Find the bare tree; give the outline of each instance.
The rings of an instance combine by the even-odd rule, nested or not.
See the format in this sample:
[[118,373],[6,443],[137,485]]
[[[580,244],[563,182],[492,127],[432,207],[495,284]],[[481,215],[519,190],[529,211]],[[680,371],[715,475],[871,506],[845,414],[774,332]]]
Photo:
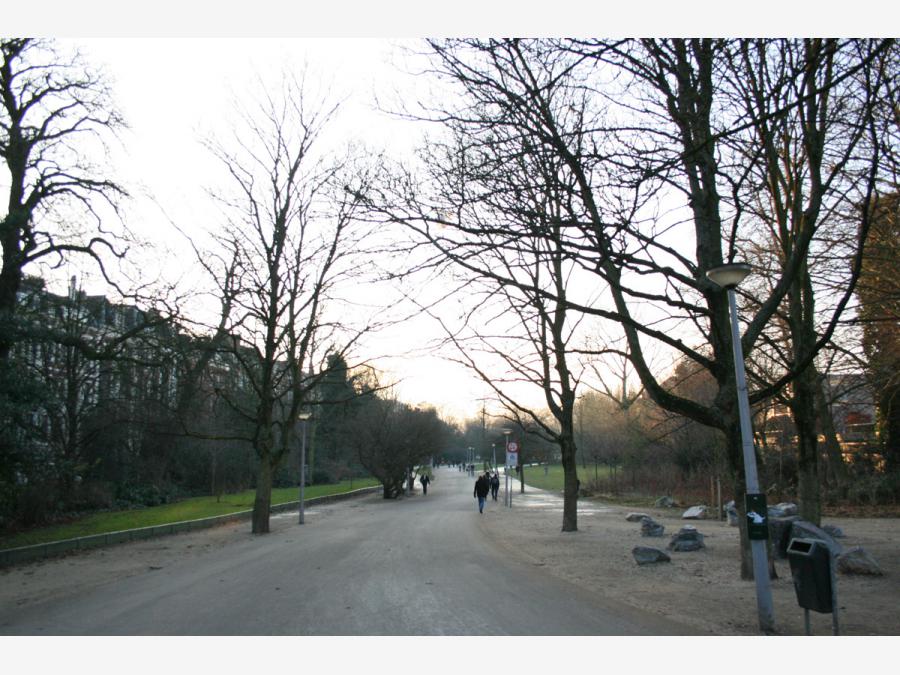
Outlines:
[[[567,191],[564,242],[567,255],[604,286],[607,293],[588,302],[569,293],[567,308],[619,323],[627,341],[629,356],[647,394],[663,408],[722,431],[726,437],[726,459],[739,505],[745,491],[728,307],[725,293],[705,278],[706,271],[736,257],[738,244],[760,230],[758,221],[748,209],[749,169],[765,162],[766,137],[758,120],[737,104],[735,84],[725,76],[742,41],[712,40],[536,41],[511,39],[430,41],[434,70],[460,92],[453,105],[422,113],[444,124],[464,128],[470,143],[488,145],[516,136],[521,154],[548,153],[559,161],[558,186]],[[783,61],[783,79],[795,84],[773,117],[807,105],[810,94],[818,96],[855,82],[860,93],[854,115],[857,136],[875,141],[869,119],[887,80],[880,63],[891,41],[842,41],[842,58],[829,63],[820,50],[804,51],[797,62]],[[745,291],[743,352],[751,355],[767,326],[801,279],[811,246],[826,221],[816,216],[799,234],[786,255],[770,293],[761,299]],[[673,361],[683,356],[711,374],[717,389],[711,403],[700,403],[668,390],[648,362],[645,346],[656,342],[669,351]],[[759,383],[751,398],[755,403],[772,395],[803,373],[830,337],[846,303],[858,266],[858,256],[832,312],[813,340],[797,346],[799,356],[773,380]],[[868,200],[878,175],[878,154],[859,157],[859,182],[821,185],[846,204]],[[420,229],[440,241],[435,225],[447,227],[446,220],[427,207],[418,214]],[[742,518],[742,576],[751,576],[749,548]],[[493,238],[516,243],[521,230],[498,226]],[[469,228],[469,248],[485,243]],[[420,189],[416,196],[427,205],[433,194]],[[823,75],[807,88],[802,85],[813,73]],[[823,142],[841,141],[830,128]],[[453,220],[462,222],[469,213],[456,211]]]
[[206,257],[203,262],[218,289],[224,319],[217,330],[218,337],[225,335],[251,398],[232,396],[225,390],[219,392],[252,429],[251,442],[260,461],[252,521],[253,533],[268,533],[273,474],[293,444],[298,413],[315,404],[314,391],[323,374],[327,354],[336,352],[345,356],[362,334],[375,325],[364,316],[354,323],[348,317],[347,304],[366,268],[363,235],[353,219],[359,203],[353,195],[368,179],[348,156],[341,157],[319,150],[320,137],[338,109],[312,97],[303,81],[288,77],[276,93],[263,93],[257,107],[243,113],[243,128],[236,130],[233,143],[211,146],[230,178],[235,193],[217,195],[229,220],[218,237],[222,257]]
[[[578,341],[579,315],[568,312],[567,291],[574,268],[564,247],[565,225],[562,219],[571,186],[559,185],[556,177],[561,165],[551,155],[535,152],[514,133],[486,120],[480,132],[493,138],[471,134],[464,120],[454,120],[448,138],[433,138],[423,155],[435,206],[424,203],[414,191],[415,178],[407,173],[377,198],[368,195],[369,206],[391,220],[404,222],[417,244],[427,246],[433,255],[422,267],[440,269],[457,284],[453,296],[462,304],[460,321],[432,312],[446,333],[446,343],[454,348],[447,358],[474,371],[506,410],[504,417],[515,425],[559,445],[565,477],[562,531],[577,531],[577,489],[574,408],[582,368],[575,350]],[[523,390],[539,389],[550,416],[541,407],[527,403]],[[432,218],[438,218],[436,231],[430,228]],[[427,214],[430,207],[443,216]]]
[[[745,157],[746,170],[732,179],[734,208],[747,212],[747,220],[763,227],[774,264],[763,262],[760,268],[776,270],[773,276],[783,283],[786,279],[776,271],[787,267],[798,252],[806,251],[787,285],[787,294],[781,308],[784,324],[781,370],[797,372],[786,399],[798,431],[798,487],[801,515],[818,524],[820,517],[817,410],[820,377],[812,358],[823,345],[821,337],[832,333],[854,290],[868,227],[867,218],[856,209],[858,204],[872,201],[882,153],[878,147],[883,136],[875,113],[889,76],[877,42],[807,39],[803,40],[744,40],[725,48],[725,75],[735,95],[735,108],[745,111],[748,132],[732,134],[720,141],[720,146],[733,149],[736,158]],[[858,71],[858,64],[868,62],[872,66]]]
[[[93,257],[104,274],[103,255],[121,255],[102,217],[102,206],[111,206],[114,214],[126,190],[111,177],[103,175],[108,169],[90,161],[102,149],[107,138],[125,125],[112,103],[109,88],[101,75],[88,66],[78,54],[64,54],[51,42],[26,38],[0,40],[0,155],[8,172],[7,208],[0,222],[0,245],[3,254],[0,276],[0,362],[6,363],[16,334],[13,321],[24,268],[42,261],[56,266],[73,253]],[[93,220],[92,229],[79,223]]]
[[361,400],[362,404],[348,421],[349,441],[356,452],[362,466],[382,483],[384,499],[399,497],[407,486],[411,489],[414,469],[432,456],[443,451],[451,434],[451,429],[432,408],[418,408],[402,403],[391,396],[383,397],[372,393]]

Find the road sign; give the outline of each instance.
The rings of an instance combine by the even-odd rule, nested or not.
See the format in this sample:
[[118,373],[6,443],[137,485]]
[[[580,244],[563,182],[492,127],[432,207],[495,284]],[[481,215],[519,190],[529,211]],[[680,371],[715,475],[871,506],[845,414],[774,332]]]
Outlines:
[[518,447],[517,442],[511,441],[510,443],[509,441],[507,448],[507,452],[512,453],[517,453],[518,451]]
[[508,451],[506,454],[506,466],[514,467],[518,465],[518,453],[516,452]]

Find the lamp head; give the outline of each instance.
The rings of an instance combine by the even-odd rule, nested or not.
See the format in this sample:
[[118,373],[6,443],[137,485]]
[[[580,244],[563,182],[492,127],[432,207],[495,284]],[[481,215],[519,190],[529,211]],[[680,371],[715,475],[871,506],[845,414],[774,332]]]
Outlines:
[[301,421],[306,421],[311,418],[311,413],[307,412],[302,412],[297,415],[298,420]]
[[741,283],[752,270],[749,264],[741,262],[735,262],[708,269],[705,276],[719,286],[726,289],[733,289]]

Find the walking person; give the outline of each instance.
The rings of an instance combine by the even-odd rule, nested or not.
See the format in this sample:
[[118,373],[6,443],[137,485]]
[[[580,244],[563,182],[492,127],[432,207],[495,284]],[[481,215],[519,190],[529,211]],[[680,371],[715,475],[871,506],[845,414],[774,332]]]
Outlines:
[[476,480],[474,490],[474,495],[478,500],[479,513],[483,513],[485,502],[490,489],[490,481],[486,472]]
[[496,471],[492,475],[490,480],[491,494],[494,501],[498,501],[498,493],[500,484],[499,477]]
[[428,484],[430,483],[430,479],[427,474],[423,474],[420,478],[420,482],[422,486],[423,490],[423,495],[427,495]]

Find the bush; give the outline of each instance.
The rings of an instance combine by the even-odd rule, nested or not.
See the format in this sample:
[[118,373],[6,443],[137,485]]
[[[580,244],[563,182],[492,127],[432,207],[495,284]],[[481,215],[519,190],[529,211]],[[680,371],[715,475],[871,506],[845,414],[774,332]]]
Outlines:
[[72,495],[70,503],[67,504],[67,510],[103,510],[111,508],[115,502],[115,489],[112,483],[104,481],[88,481],[77,486]]
[[59,507],[56,498],[56,491],[39,485],[29,485],[20,494],[17,503],[13,521],[26,528],[41,525],[49,521],[57,514]]
[[334,477],[330,471],[323,469],[315,469],[312,474],[311,484],[332,484],[338,482]]
[[876,505],[890,503],[896,503],[900,497],[900,473],[876,473],[854,477],[847,491],[848,502],[855,505]]
[[126,484],[120,487],[114,504],[115,508],[136,508],[157,506],[177,501],[180,495],[175,486],[159,486],[151,484],[143,485]]

